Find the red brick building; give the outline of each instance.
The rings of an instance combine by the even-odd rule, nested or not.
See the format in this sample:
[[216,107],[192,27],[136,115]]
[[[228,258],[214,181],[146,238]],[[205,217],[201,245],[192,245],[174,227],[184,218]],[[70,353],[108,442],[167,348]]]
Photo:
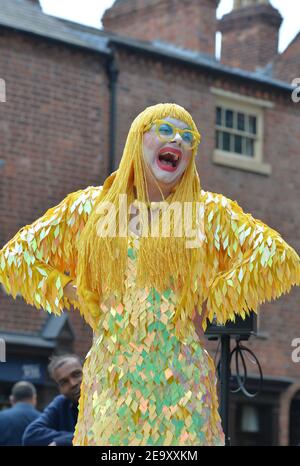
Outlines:
[[[186,107],[192,114],[203,136],[198,158],[198,168],[203,189],[222,193],[238,202],[244,209],[280,232],[296,250],[300,252],[299,224],[300,174],[300,104],[292,99],[292,81],[300,75],[300,38],[299,34],[282,54],[278,54],[278,33],[282,18],[267,0],[235,0],[233,11],[216,22],[217,0],[119,0],[103,15],[104,30],[99,30],[49,16],[43,13],[37,0],[0,0],[0,79],[5,81],[5,99],[0,100],[0,184],[1,214],[0,247],[24,225],[32,222],[69,193],[89,185],[99,185],[118,164],[131,121],[146,106],[160,102],[174,101]],[[259,315],[258,334],[247,343],[261,362],[264,375],[263,391],[258,397],[249,399],[239,393],[231,396],[230,425],[232,444],[300,444],[300,364],[292,360],[293,340],[300,337],[300,291],[294,288],[291,293],[274,302],[264,304]],[[54,352],[77,351],[83,358],[91,345],[91,331],[75,311],[57,318],[32,308],[19,299],[15,301],[0,290],[0,337],[6,341],[7,362],[0,365],[0,403],[4,406],[12,383],[21,377],[33,381],[39,388],[40,406],[44,406],[55,391],[45,372],[48,356]],[[216,31],[222,31],[222,52],[220,62],[214,56]],[[253,389],[259,384],[254,370],[249,379]],[[210,342],[209,347],[213,352],[217,345]]]

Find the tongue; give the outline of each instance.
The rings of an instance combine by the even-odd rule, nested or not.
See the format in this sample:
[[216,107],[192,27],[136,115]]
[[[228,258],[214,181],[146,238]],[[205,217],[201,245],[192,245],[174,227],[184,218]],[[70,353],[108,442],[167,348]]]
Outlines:
[[164,159],[160,159],[161,163],[165,165],[172,166],[173,166],[173,163],[170,161],[168,161]]

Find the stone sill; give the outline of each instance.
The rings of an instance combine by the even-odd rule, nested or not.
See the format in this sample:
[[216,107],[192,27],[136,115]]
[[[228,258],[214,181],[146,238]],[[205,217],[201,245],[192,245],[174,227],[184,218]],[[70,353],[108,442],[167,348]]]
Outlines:
[[267,175],[267,176],[271,175],[272,171],[271,165],[255,160],[247,158],[243,158],[244,156],[240,156],[225,152],[216,150],[213,155],[212,160],[215,164],[229,167],[246,171],[260,174]]

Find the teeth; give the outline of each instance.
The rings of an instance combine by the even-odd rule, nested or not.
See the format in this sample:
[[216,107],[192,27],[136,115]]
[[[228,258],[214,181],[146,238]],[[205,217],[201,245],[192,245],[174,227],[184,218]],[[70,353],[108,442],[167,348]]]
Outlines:
[[173,159],[173,160],[178,161],[179,157],[179,155],[173,153],[167,152],[163,152],[165,153],[161,153],[161,155],[171,155]]

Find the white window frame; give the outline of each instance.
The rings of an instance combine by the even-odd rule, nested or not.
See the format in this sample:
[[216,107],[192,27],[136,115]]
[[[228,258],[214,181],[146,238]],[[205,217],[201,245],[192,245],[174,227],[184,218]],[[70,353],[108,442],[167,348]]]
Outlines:
[[[246,114],[255,116],[257,124],[256,132],[254,155],[253,157],[217,149],[215,144],[212,160],[216,164],[261,174],[270,175],[272,171],[271,165],[264,162],[263,151],[264,129],[264,108],[273,108],[274,104],[271,102],[253,98],[216,88],[210,88],[211,92],[215,97],[215,109],[218,107],[226,108]],[[216,129],[216,124],[214,119],[215,131]]]

